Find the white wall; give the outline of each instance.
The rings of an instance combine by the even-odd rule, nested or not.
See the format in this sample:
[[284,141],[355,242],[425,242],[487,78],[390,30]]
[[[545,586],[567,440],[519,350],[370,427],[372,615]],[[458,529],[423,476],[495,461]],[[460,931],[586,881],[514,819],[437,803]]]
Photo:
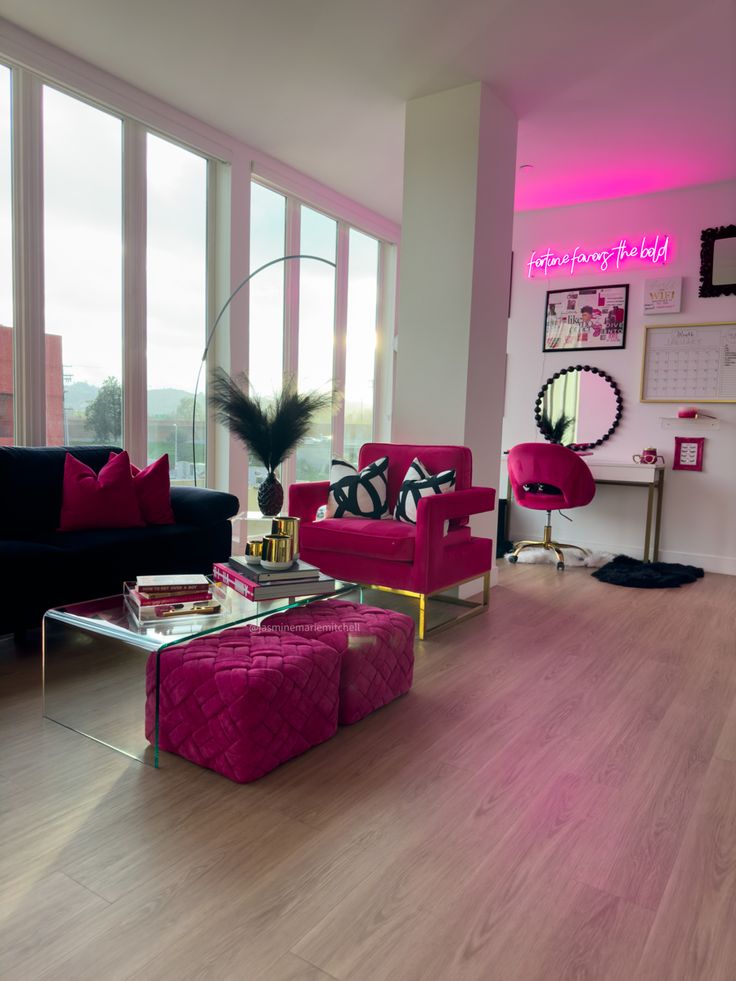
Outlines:
[[[736,297],[698,298],[700,233],[704,228],[736,222],[736,182],[613,201],[516,214],[514,229],[514,262],[503,441],[505,449],[523,441],[541,439],[534,423],[534,403],[540,387],[553,372],[581,362],[600,367],[613,377],[623,392],[624,410],[621,424],[609,441],[595,452],[598,459],[626,460],[646,446],[656,446],[667,462],[660,559],[698,564],[709,571],[736,574],[736,404],[718,404],[703,408],[719,417],[719,430],[692,428],[662,429],[661,416],[676,416],[677,404],[644,404],[639,401],[644,323],[707,323],[736,320]],[[542,353],[542,331],[546,290],[608,283],[630,283],[626,349],[616,351]],[[618,241],[622,235],[632,239],[658,231],[672,235],[675,256],[661,272],[628,264],[617,272],[598,273],[582,270],[570,275],[527,278],[526,263],[532,250]],[[645,492],[633,487],[600,487],[590,507],[572,512],[573,524],[553,516],[553,527],[559,539],[642,557]],[[643,315],[644,279],[667,274],[683,276],[682,313],[650,316]],[[671,471],[675,435],[706,436],[703,473]],[[540,537],[542,522],[541,514],[512,507],[511,538]],[[505,465],[499,487],[506,487]]]

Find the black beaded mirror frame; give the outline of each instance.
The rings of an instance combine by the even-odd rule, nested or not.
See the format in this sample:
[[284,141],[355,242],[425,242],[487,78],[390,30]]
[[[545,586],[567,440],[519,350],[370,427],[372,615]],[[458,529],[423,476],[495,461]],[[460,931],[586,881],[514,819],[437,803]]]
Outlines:
[[613,389],[616,399],[616,415],[613,424],[602,437],[593,442],[564,444],[571,449],[580,451],[593,449],[609,439],[619,424],[622,415],[623,405],[623,399],[619,388],[610,375],[598,368],[587,365],[574,365],[555,373],[547,380],[538,394],[535,405],[535,420],[537,427],[545,438],[550,440],[542,425],[542,404],[546,390],[558,378],[568,373],[580,371],[588,371],[601,376]]

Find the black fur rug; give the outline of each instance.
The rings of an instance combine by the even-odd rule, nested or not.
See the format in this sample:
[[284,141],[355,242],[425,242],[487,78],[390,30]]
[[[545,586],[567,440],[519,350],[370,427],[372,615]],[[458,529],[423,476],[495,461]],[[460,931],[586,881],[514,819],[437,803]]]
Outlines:
[[648,563],[623,555],[619,555],[605,565],[593,572],[593,576],[601,581],[622,586],[641,588],[659,588],[678,587],[683,584],[691,583],[704,576],[703,569],[688,565],[658,562]]

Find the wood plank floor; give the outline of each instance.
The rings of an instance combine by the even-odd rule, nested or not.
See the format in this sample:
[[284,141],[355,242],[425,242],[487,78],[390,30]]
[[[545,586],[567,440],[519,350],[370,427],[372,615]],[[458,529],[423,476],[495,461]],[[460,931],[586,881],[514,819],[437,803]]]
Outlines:
[[633,590],[600,584],[585,569],[527,565],[503,569],[488,613],[418,646],[415,687],[409,695],[254,784],[242,787],[169,755],[158,772],[41,718],[39,657],[0,640],[0,977],[5,981],[143,979],[233,979],[253,981],[734,981],[736,971],[736,578],[712,575],[680,590]]

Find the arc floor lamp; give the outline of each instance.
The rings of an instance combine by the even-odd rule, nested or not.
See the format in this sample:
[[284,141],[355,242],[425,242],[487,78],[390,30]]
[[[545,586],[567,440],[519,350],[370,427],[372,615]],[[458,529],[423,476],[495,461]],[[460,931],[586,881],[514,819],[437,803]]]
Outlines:
[[261,272],[270,267],[283,262],[306,259],[320,262],[337,269],[336,263],[331,260],[313,254],[291,254],[279,257],[263,264],[246,276],[232,292],[219,311],[207,336],[205,347],[199,366],[195,385],[192,415],[192,455],[194,486],[197,486],[196,457],[196,412],[198,392],[202,374],[213,339],[218,326],[233,300],[250,281]]

